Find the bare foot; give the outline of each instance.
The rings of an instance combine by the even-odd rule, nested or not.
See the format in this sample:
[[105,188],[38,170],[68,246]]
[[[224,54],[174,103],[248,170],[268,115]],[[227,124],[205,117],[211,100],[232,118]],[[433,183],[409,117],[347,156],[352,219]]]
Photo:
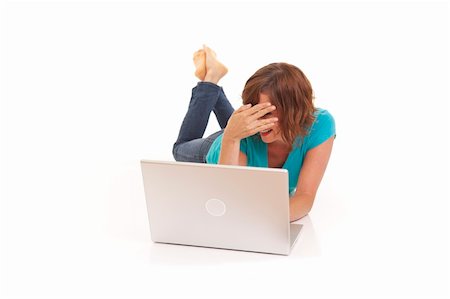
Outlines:
[[211,82],[217,84],[218,82],[228,71],[227,67],[217,60],[216,54],[213,50],[208,47],[204,45],[203,49],[206,55],[206,74],[204,78],[204,82],[205,81]]
[[202,81],[204,80],[206,73],[206,54],[204,50],[203,49],[199,49],[201,50],[196,51],[193,56],[194,63],[196,70],[194,75]]

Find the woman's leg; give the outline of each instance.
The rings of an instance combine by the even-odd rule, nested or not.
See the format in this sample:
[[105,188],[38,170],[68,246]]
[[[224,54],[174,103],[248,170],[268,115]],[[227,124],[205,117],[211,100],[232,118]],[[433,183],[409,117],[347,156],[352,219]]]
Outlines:
[[225,128],[230,117],[234,111],[234,109],[229,101],[226,96],[222,88],[221,89],[221,93],[220,91],[219,97],[215,106],[213,110],[216,116],[218,122],[222,130]]
[[[193,162],[203,163],[211,145],[215,139],[221,134],[234,110],[225,95],[222,88],[217,85],[221,77],[226,74],[227,70],[215,57],[215,53],[211,55],[211,51],[208,47],[205,52],[207,58],[209,53],[209,62],[205,78],[199,78],[206,80],[203,82],[199,82],[195,88],[193,88],[191,99],[187,113],[182,123],[178,137],[173,147],[173,155],[176,161]],[[211,135],[206,138],[203,138],[209,119],[211,111],[214,111],[222,130]],[[194,62],[198,69],[202,67],[196,60],[195,55],[199,56],[197,51],[194,55]]]
[[[221,62],[217,60],[216,53],[209,48],[204,45],[203,50],[205,54],[205,62],[206,72],[204,80],[218,85],[218,81],[227,73],[227,69]],[[222,87],[220,90],[219,97],[214,107],[214,112],[221,128],[223,129],[225,128],[230,117],[234,110],[224,93]]]
[[214,108],[219,98],[221,88],[213,83],[207,82],[200,82],[192,90],[192,94],[188,109],[181,126],[178,137],[173,146],[173,155],[176,161],[204,163],[204,157],[203,157],[205,150],[207,154],[206,146],[209,150],[208,144],[204,144],[206,139],[202,138],[207,126],[211,112]]
[[218,86],[209,82],[199,82],[196,87],[193,88],[188,110],[182,123],[176,143],[182,143],[196,139],[202,138],[207,126],[211,112],[214,108],[219,98],[221,88]]
[[[173,155],[176,161],[204,163],[209,149],[216,138],[222,134],[230,116],[234,110],[224,93],[222,88],[212,83],[206,82],[199,82],[197,86],[192,91],[192,95],[188,111],[184,119],[176,142],[173,147]],[[206,138],[202,138],[208,123],[211,111],[211,106],[215,103],[213,110],[216,116],[222,130],[214,133]]]
[[185,162],[206,163],[206,157],[211,146],[215,139],[223,133],[223,129],[219,131],[212,134],[206,138],[200,138],[185,142],[179,144],[175,143],[173,149],[173,155],[176,161]]

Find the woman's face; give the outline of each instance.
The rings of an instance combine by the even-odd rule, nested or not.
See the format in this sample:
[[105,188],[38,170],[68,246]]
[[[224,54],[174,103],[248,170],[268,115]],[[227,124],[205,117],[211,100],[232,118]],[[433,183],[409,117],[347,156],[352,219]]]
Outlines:
[[[281,129],[279,125],[279,124],[278,120],[271,128],[269,131],[265,132],[261,132],[259,133],[263,142],[268,143],[272,143],[278,141],[284,142],[283,141],[281,137]],[[276,117],[280,120],[280,116],[277,110],[275,108],[275,110],[267,114],[260,119],[262,119]],[[266,94],[262,93],[260,93],[259,102],[259,104],[264,103],[270,103],[270,99],[269,98]]]

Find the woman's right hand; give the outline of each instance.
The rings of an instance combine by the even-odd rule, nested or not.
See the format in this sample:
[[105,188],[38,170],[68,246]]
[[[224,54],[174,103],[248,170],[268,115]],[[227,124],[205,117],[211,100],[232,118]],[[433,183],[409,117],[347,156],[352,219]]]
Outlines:
[[227,125],[224,131],[224,138],[235,141],[240,141],[240,140],[257,133],[271,128],[275,123],[279,119],[275,118],[260,118],[265,115],[275,110],[277,108],[269,103],[263,103],[252,106],[251,108],[251,104],[245,105],[242,106],[233,113],[228,121]]

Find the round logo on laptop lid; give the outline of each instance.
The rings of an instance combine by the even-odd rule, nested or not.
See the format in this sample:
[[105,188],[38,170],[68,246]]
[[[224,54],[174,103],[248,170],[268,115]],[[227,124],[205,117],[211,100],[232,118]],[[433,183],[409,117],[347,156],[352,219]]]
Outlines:
[[223,216],[226,212],[226,206],[224,202],[218,199],[213,198],[211,199],[210,199],[206,202],[205,207],[208,213],[213,216]]

